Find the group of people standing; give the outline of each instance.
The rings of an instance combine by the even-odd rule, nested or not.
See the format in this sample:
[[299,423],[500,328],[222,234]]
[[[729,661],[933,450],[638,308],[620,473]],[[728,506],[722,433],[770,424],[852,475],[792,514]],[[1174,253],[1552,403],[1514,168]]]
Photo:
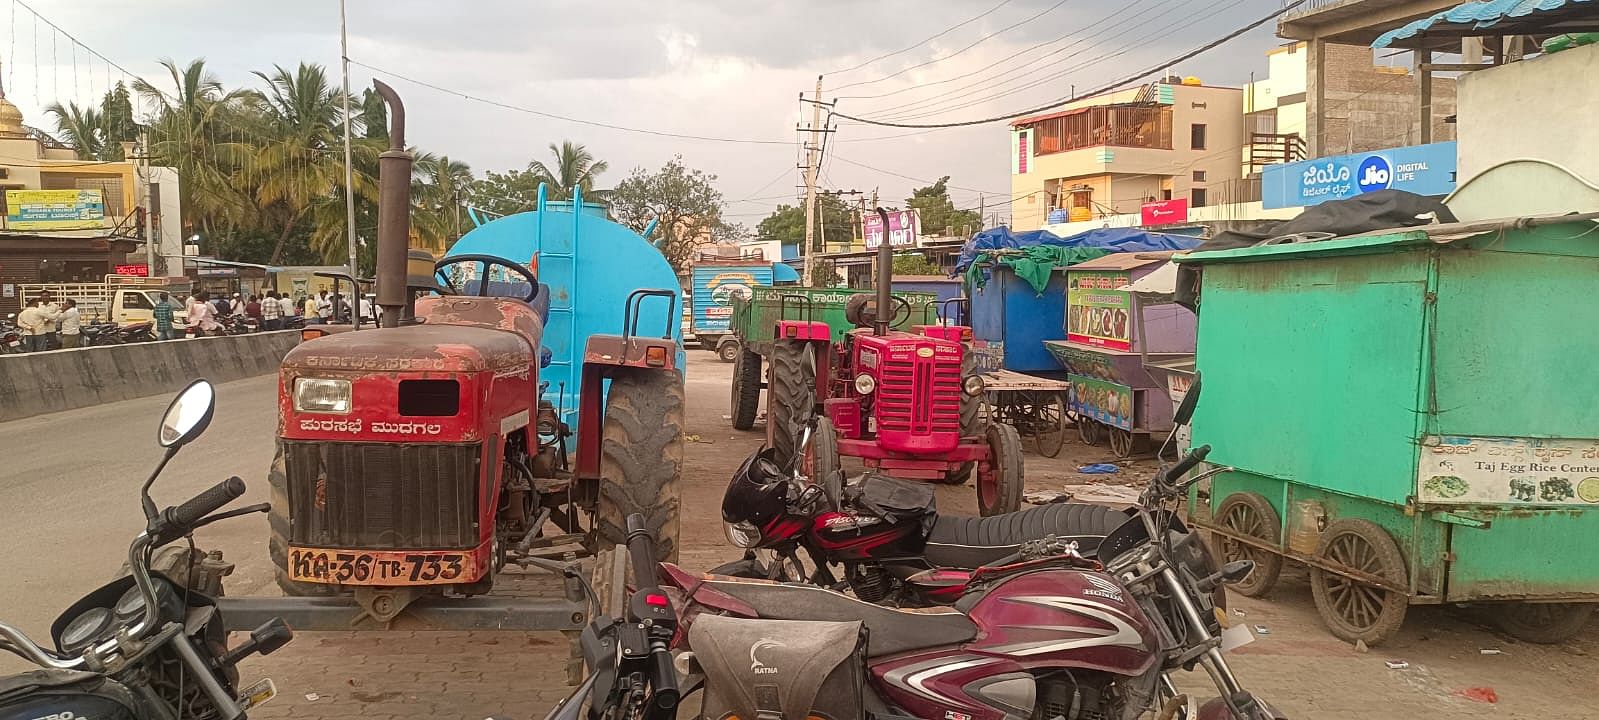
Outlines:
[[23,341],[23,352],[38,352],[56,347],[73,348],[82,347],[82,322],[76,301],[68,298],[57,304],[48,293],[43,293],[28,302],[16,318],[16,324]]
[[[262,330],[270,331],[284,329],[292,318],[302,318],[305,325],[348,321],[350,306],[340,293],[330,294],[325,290],[315,295],[308,295],[298,302],[288,294],[271,290],[262,295],[244,296],[235,292],[231,298],[220,294],[213,298],[205,290],[190,297],[186,305],[188,328],[196,335],[210,335],[223,334],[228,323],[240,321],[251,321]],[[363,319],[375,322],[376,316],[369,301],[363,298],[358,302]],[[158,315],[157,328],[159,338],[160,322]]]

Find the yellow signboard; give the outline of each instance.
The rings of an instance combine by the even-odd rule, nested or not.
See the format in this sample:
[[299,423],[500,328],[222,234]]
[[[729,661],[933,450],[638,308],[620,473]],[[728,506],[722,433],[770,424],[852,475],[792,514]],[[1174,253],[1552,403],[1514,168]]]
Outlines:
[[64,230],[97,229],[105,227],[105,210],[102,193],[100,189],[72,190],[14,190],[6,190],[6,228],[14,231],[37,230]]

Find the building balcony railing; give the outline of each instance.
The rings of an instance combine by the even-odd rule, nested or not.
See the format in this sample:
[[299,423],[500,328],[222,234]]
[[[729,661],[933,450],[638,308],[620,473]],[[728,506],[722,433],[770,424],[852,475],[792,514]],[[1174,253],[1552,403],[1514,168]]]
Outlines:
[[1295,162],[1306,159],[1306,146],[1303,138],[1297,133],[1251,133],[1247,144],[1245,161],[1251,173],[1259,172],[1267,165],[1273,164]]

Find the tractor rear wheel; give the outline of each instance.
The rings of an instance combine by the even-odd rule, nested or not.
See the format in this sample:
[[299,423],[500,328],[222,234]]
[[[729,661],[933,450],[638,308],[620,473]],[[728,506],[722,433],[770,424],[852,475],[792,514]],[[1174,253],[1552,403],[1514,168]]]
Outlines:
[[318,583],[309,583],[290,580],[288,573],[288,552],[290,532],[289,501],[284,453],[281,441],[278,441],[276,452],[268,473],[270,509],[269,514],[269,556],[273,564],[275,581],[285,596],[330,596],[336,594],[338,586]]
[[989,448],[989,458],[979,465],[977,484],[980,515],[985,517],[1018,511],[1025,489],[1022,447],[1020,437],[1015,428],[1005,423],[990,423],[984,434]]
[[780,466],[788,467],[793,460],[794,449],[802,430],[814,411],[816,394],[815,383],[816,373],[815,354],[810,344],[803,341],[784,340],[774,342],[769,367],[767,415],[768,443],[775,451],[775,460]]
[[762,376],[761,372],[762,360],[761,355],[743,348],[734,362],[732,383],[731,412],[732,426],[738,430],[748,430],[752,428],[756,419],[759,405]]
[[674,371],[633,371],[614,376],[606,401],[599,495],[591,553],[610,546],[626,545],[626,518],[633,513],[643,514],[656,537],[657,554],[662,561],[675,561],[678,557],[680,482],[683,459],[683,432],[685,397],[682,376]]
[[[984,428],[981,413],[982,397],[970,395],[961,390],[960,403],[960,425],[962,437],[971,437],[983,434]],[[955,469],[945,473],[942,482],[953,485],[963,484],[969,480],[976,465],[976,462],[965,462]],[[964,348],[961,366],[961,379],[963,384],[966,377],[976,372],[976,358],[969,348]]]

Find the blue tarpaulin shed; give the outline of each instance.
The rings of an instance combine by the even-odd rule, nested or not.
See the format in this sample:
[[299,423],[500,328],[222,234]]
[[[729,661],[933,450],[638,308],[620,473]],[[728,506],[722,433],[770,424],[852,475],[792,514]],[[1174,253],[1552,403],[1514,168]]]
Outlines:
[[1045,230],[1012,233],[1005,225],[978,232],[962,248],[953,276],[964,272],[982,252],[1005,249],[1019,249],[1036,245],[1046,245],[1062,247],[1100,248],[1112,253],[1186,250],[1198,246],[1201,242],[1198,238],[1153,232],[1132,228],[1101,228],[1062,238]]
[[1474,36],[1492,34],[1558,34],[1562,32],[1590,29],[1586,27],[1561,28],[1558,24],[1571,16],[1591,14],[1596,0],[1475,0],[1415,21],[1379,36],[1372,44],[1372,48],[1404,47],[1416,44],[1409,41],[1422,35]]

